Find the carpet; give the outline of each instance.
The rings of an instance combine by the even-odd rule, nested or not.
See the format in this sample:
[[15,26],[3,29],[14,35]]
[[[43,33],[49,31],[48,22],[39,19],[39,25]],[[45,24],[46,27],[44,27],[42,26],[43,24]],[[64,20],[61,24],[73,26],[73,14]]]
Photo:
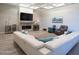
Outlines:
[[25,55],[25,54],[17,44],[13,41],[14,37],[13,34],[0,34],[0,55]]

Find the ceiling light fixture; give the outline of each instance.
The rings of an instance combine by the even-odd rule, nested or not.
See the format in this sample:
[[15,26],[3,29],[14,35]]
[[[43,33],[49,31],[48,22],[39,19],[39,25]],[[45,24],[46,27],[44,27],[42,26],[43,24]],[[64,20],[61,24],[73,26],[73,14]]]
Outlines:
[[35,6],[31,6],[28,8],[34,9],[38,9],[40,7]]
[[55,8],[52,6],[47,6],[45,7],[42,8],[48,9]]
[[46,9],[51,9],[57,7],[59,7],[65,5],[65,3],[29,3],[25,4],[19,4],[19,6],[20,6],[33,9],[43,8]]
[[57,7],[65,5],[64,3],[56,3],[52,5],[55,7]]
[[25,7],[29,7],[31,5],[28,3],[26,4],[19,4],[19,6]]

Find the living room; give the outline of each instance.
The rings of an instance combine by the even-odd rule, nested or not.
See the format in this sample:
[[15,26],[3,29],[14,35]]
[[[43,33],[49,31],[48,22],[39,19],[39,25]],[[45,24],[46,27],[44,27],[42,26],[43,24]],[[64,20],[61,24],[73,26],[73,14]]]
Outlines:
[[[61,25],[67,25],[69,30],[72,31],[78,31],[79,30],[78,25],[78,17],[79,19],[78,14],[78,4],[76,3],[77,4],[73,3],[75,4],[70,4],[62,6],[49,9],[40,8],[36,9],[33,10],[33,8],[31,9],[21,6],[21,7],[16,6],[19,4],[12,4],[14,5],[10,4],[1,4],[0,6],[4,8],[1,8],[1,13],[0,17],[2,20],[1,19],[0,24],[2,24],[0,27],[0,29],[1,27],[0,32],[5,32],[5,25],[16,24],[18,26],[17,30],[20,26],[20,22],[21,24],[22,22],[20,19],[20,15],[18,15],[22,12],[29,13],[33,14],[33,21],[24,21],[30,23],[32,23],[30,25],[33,23],[38,22],[38,23],[40,26],[40,30],[45,28],[48,29],[48,27],[53,27],[51,26],[56,25],[58,27]],[[55,22],[54,24],[53,19],[54,18],[62,18],[62,22],[61,23],[57,23]],[[15,13],[12,13],[13,12]]]
[[[58,39],[58,37],[62,36],[62,35],[64,35],[64,34],[71,34],[74,35],[73,32],[76,32],[77,35],[78,35],[77,32],[79,31],[79,26],[78,25],[79,23],[78,22],[79,20],[78,20],[79,19],[78,13],[79,14],[79,11],[78,10],[79,10],[79,6],[78,6],[79,4],[76,3],[24,3],[24,4],[21,4],[20,3],[18,4],[18,3],[12,3],[12,4],[11,3],[10,4],[9,3],[2,3],[0,4],[0,38],[2,39],[0,41],[2,41],[0,42],[0,45],[4,46],[4,47],[1,47],[1,49],[0,49],[0,54],[13,54],[13,55],[16,55],[16,54],[56,54],[56,55],[61,55],[61,54],[73,54],[74,55],[74,54],[79,54],[79,51],[78,51],[78,46],[76,45],[78,43],[78,41],[76,42],[76,41],[74,41],[74,39],[73,39],[74,42],[76,43],[74,43],[72,44],[73,45],[72,47],[75,45],[76,45],[76,48],[72,49],[72,51],[71,51],[71,48],[68,47],[71,47],[71,43],[70,46],[67,47],[66,48],[64,48],[64,50],[62,52],[56,52],[56,53],[53,53],[51,51],[52,50],[52,47],[51,48],[48,47],[50,44],[46,46],[46,44],[48,44],[48,41],[51,41],[52,37],[56,36],[55,39]],[[36,43],[34,43],[35,44],[35,47],[36,47],[35,49],[37,50],[36,48],[39,48],[38,52],[37,52],[33,49],[34,47],[32,48],[32,47],[28,47],[29,45],[27,44],[27,45],[23,45],[23,46],[20,45],[20,43],[17,42],[21,42],[16,39],[15,39],[15,37],[17,38],[17,37],[22,36],[23,39],[25,39],[25,38],[27,36],[27,37],[29,37],[28,39],[29,39],[29,41],[27,40],[27,43],[29,42],[29,44],[31,44],[32,46],[33,42],[30,42],[30,39],[29,38],[31,38],[31,40],[34,39],[35,36],[35,39],[38,39],[38,37],[40,38],[40,37],[46,37],[41,39],[46,39],[46,40],[40,40],[43,41],[44,43],[41,42],[42,45],[45,45],[46,47],[44,47],[43,46],[41,47],[42,49],[41,49],[39,47],[40,46],[40,43],[38,43],[38,45],[36,44],[38,42],[35,40]],[[28,33],[34,36],[34,37],[31,36],[31,37],[29,35],[26,35]],[[66,48],[68,48],[66,51],[66,52],[64,52]],[[26,48],[29,49],[27,50],[28,52],[26,52]],[[23,46],[27,46],[25,49]],[[17,31],[21,32],[21,33],[18,33]],[[64,37],[61,37],[62,39],[63,40]],[[6,45],[10,45],[10,46],[6,46]],[[9,51],[9,47],[11,50]],[[19,48],[18,45],[21,47]],[[58,50],[61,51],[62,49]],[[50,37],[47,37],[47,36],[50,36]],[[14,40],[16,43],[14,43]],[[70,38],[71,35],[69,37]],[[5,39],[4,41],[3,39]],[[63,41],[64,43],[65,41]],[[70,43],[70,41],[68,41]],[[12,43],[10,43],[11,41]],[[66,46],[65,44],[64,46]],[[58,51],[55,49],[56,51]],[[31,50],[33,50],[32,52]],[[67,39],[68,37],[66,38]],[[58,41],[55,41],[58,42]],[[57,48],[59,49],[58,47]],[[26,17],[26,16],[28,16]],[[24,34],[26,34],[24,35]],[[14,36],[16,36],[14,37]],[[18,39],[20,39],[18,38]],[[67,43],[67,44],[69,44]],[[13,48],[13,50],[12,49]],[[70,49],[68,50],[68,49]],[[21,33],[22,33],[22,34]],[[23,35],[23,36],[22,35]],[[25,35],[26,35],[26,36]],[[25,37],[24,36],[25,36]],[[52,36],[52,37],[51,37]],[[74,37],[74,36],[73,36]],[[46,38],[47,37],[47,38]],[[9,38],[9,39],[8,39]],[[8,40],[7,40],[8,39]],[[49,39],[50,39],[50,40]],[[77,40],[78,40],[78,39]],[[7,41],[8,41],[8,42]],[[62,41],[61,41],[62,42]],[[1,43],[2,42],[2,43]],[[8,43],[8,44],[7,44]],[[45,44],[44,44],[45,43]],[[62,44],[61,44],[62,45]],[[73,44],[74,44],[74,45]],[[17,46],[17,47],[16,47]],[[38,47],[37,47],[38,46]],[[60,47],[61,47],[61,46]],[[42,48],[43,47],[43,48]],[[47,47],[47,48],[46,47]],[[63,48],[63,47],[62,48]],[[29,51],[28,50],[29,50]],[[7,51],[8,51],[8,52]],[[30,51],[31,51],[31,52]],[[33,51],[34,51],[34,52]],[[69,51],[70,51],[70,52]],[[35,52],[35,53],[34,53]],[[50,53],[49,53],[50,52]]]

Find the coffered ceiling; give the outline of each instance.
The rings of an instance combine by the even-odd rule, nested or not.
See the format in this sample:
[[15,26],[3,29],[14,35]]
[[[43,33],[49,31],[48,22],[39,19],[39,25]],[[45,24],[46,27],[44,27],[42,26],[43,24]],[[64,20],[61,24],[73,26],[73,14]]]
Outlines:
[[19,4],[19,6],[25,7],[33,9],[41,9],[39,8],[45,9],[49,9],[58,7],[68,5],[68,3],[26,3],[22,4]]

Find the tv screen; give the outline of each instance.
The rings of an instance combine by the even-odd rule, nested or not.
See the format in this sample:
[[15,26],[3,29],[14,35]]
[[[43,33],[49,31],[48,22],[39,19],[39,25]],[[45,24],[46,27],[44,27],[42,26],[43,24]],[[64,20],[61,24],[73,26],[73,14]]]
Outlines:
[[20,13],[20,20],[25,21],[32,21],[33,19],[33,14],[25,13]]

